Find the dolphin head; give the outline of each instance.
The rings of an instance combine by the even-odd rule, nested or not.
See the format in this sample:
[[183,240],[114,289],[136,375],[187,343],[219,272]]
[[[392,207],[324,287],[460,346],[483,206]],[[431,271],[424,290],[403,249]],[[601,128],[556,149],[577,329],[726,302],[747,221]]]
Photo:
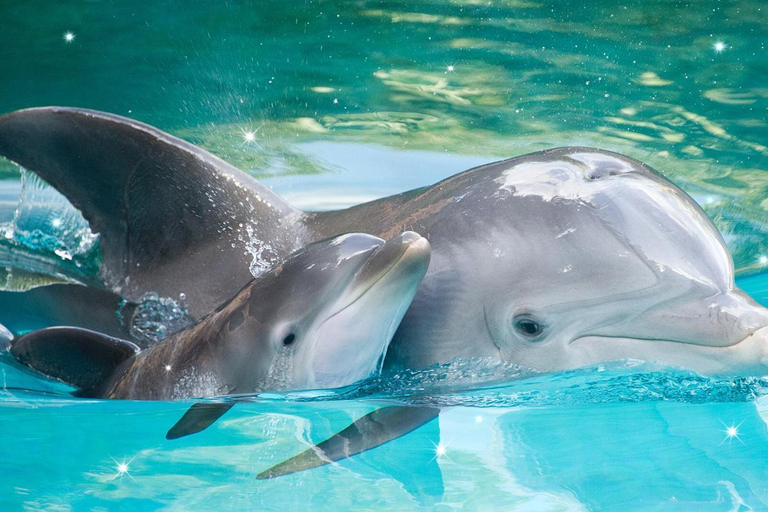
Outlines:
[[345,386],[366,378],[380,370],[385,352],[429,265],[430,247],[426,239],[412,232],[405,232],[386,242],[372,235],[350,234],[314,243],[293,254],[281,265],[258,277],[222,312],[226,320],[219,336],[221,349],[220,358],[234,392],[329,388]]
[[472,349],[450,347],[458,356],[489,356],[545,372],[568,369],[614,360],[635,359],[681,367],[709,374],[768,374],[768,311],[735,287],[733,262],[721,235],[700,207],[685,193],[641,163],[613,153],[569,147],[499,164],[480,189],[485,206],[471,205],[475,211],[482,211],[483,231],[471,225],[464,233],[472,242],[438,248],[435,236],[435,254],[423,297],[416,297],[417,308],[424,298],[441,305],[427,285],[452,268],[469,267],[456,261],[463,258],[477,262],[457,286],[474,290],[473,294],[460,294],[463,314],[449,329],[478,341]]

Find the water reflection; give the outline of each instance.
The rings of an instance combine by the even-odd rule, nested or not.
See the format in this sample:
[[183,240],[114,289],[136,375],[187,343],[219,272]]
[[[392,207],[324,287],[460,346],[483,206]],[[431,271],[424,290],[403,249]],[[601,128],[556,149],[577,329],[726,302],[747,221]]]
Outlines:
[[[165,441],[164,432],[183,412],[185,404],[55,400],[29,399],[23,403],[4,402],[2,451],[23,450],[25,457],[14,460],[14,471],[6,472],[7,500],[13,503],[66,503],[76,508],[124,506],[152,508],[162,505],[170,509],[230,507],[235,503],[263,508],[395,507],[433,506],[477,510],[517,507],[522,510],[629,510],[706,508],[710,510],[761,509],[767,502],[764,467],[755,463],[768,455],[768,436],[761,403],[706,404],[656,403],[485,409],[458,407],[445,409],[438,419],[405,436],[358,456],[302,473],[264,481],[254,478],[261,471],[326,438],[376,407],[374,403],[348,401],[342,404],[243,404],[203,433],[176,441]],[[725,425],[738,424],[740,442],[725,443]]]

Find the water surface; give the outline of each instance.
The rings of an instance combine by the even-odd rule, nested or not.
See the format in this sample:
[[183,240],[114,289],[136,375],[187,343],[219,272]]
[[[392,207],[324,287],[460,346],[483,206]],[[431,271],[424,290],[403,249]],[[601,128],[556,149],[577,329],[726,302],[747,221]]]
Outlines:
[[[617,151],[648,163],[690,193],[706,210],[726,238],[743,278],[739,285],[768,305],[768,277],[759,273],[767,262],[768,114],[768,9],[762,0],[585,2],[519,0],[300,2],[56,2],[0,2],[0,112],[49,104],[101,109],[144,121],[199,145],[265,181],[297,206],[310,209],[338,208],[428,184],[475,165],[556,146],[584,145]],[[645,367],[607,367],[538,378],[471,392],[434,388],[416,396],[386,381],[371,396],[275,397],[240,404],[204,433],[170,443],[164,436],[189,404],[94,401],[71,398],[66,388],[25,373],[4,359],[0,364],[4,387],[0,395],[0,510],[288,510],[407,509],[524,510],[768,510],[768,407],[763,379],[712,380]],[[74,276],[86,281],[98,266],[98,246],[81,230],[84,221],[38,183],[21,184],[18,168],[0,163],[0,252],[6,287]],[[392,399],[445,405],[439,420],[385,446],[335,465],[271,481],[257,481],[254,476]],[[33,258],[42,274],[19,274],[18,254]]]

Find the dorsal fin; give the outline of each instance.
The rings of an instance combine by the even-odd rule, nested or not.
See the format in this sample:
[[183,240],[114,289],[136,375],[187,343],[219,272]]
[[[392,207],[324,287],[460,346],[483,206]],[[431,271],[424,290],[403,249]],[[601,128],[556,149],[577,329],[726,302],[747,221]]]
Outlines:
[[[105,285],[132,300],[138,300],[149,290],[172,298],[184,292],[192,314],[196,316],[206,313],[239,290],[250,277],[249,266],[252,259],[245,246],[251,236],[263,242],[263,258],[279,259],[296,249],[298,223],[287,221],[298,213],[269,189],[232,166],[195,146],[142,123],[111,114],[82,109],[48,107],[17,111],[0,117],[0,154],[34,172],[64,195],[83,214],[94,232],[99,233],[102,256],[101,279]],[[186,288],[194,277],[194,287]]]
[[121,364],[139,352],[139,347],[130,342],[85,329],[70,327],[52,327],[31,332],[20,337],[12,343],[11,352],[19,362],[41,373],[74,386],[80,389],[79,396],[95,396],[100,388],[106,383]]

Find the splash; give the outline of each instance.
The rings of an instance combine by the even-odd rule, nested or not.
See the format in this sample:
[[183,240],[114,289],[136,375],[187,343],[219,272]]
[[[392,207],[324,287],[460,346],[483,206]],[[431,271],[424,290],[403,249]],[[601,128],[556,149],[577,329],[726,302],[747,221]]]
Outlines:
[[[273,248],[269,243],[264,241],[259,238],[253,225],[245,225],[248,240],[245,245],[246,253],[252,255],[252,261],[249,268],[251,274],[255,277],[270,269],[280,261]],[[242,234],[237,238],[241,241],[244,241]]]
[[[99,266],[98,236],[91,231],[89,225],[80,212],[76,209],[58,192],[33,173],[19,167],[21,174],[21,191],[11,220],[0,223],[0,246],[9,246],[16,252],[25,252],[35,256],[29,259],[28,266],[34,266],[33,261],[42,260],[49,265],[58,266],[63,273],[78,276],[93,276],[97,274]],[[37,268],[24,268],[30,271],[42,270]]]
[[161,297],[155,293],[149,293],[144,295],[138,303],[123,302],[117,314],[122,324],[129,328],[131,336],[143,346],[151,346],[192,324],[194,320],[189,314],[183,300],[177,301],[167,297]]
[[180,399],[197,396],[206,396],[219,395],[227,392],[227,388],[214,374],[207,372],[199,371],[195,367],[186,369],[174,385],[173,392],[174,399]]
[[332,390],[258,394],[256,398],[262,400],[308,402],[368,399],[389,400],[416,405],[480,407],[546,407],[560,405],[573,406],[630,402],[670,402],[700,404],[711,403],[749,402],[768,395],[768,377],[747,377],[711,378],[692,372],[634,361],[615,362],[594,367],[550,374],[541,374],[522,367],[491,360],[455,360],[455,361],[421,370],[404,370],[386,373],[379,377],[347,387]]

